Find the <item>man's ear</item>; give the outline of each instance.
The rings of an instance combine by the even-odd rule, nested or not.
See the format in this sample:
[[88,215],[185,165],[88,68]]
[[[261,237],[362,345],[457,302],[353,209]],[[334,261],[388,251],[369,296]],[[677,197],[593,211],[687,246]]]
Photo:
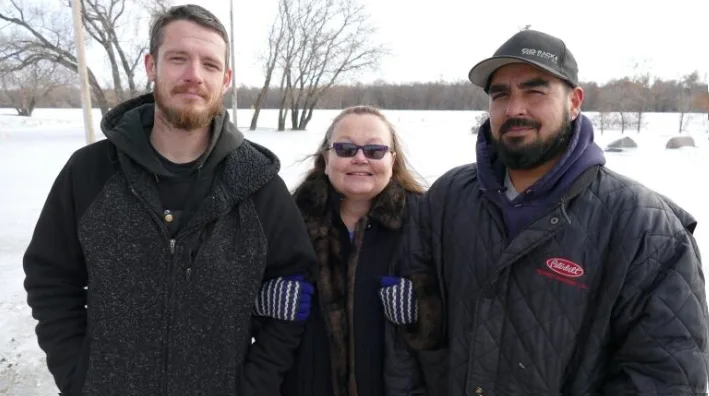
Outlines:
[[230,86],[232,77],[232,69],[228,67],[224,75],[223,86],[223,94],[226,94]]
[[577,87],[572,89],[570,93],[571,109],[570,108],[571,119],[574,120],[578,117],[581,111],[581,108],[585,95],[583,88]]
[[153,56],[149,53],[145,55],[144,60],[145,70],[149,81],[153,83],[155,82],[156,72],[156,60],[152,57]]

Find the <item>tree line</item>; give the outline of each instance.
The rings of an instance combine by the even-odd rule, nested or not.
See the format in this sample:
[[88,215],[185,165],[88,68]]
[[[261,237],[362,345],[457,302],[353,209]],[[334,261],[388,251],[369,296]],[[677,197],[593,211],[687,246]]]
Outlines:
[[[334,86],[323,95],[316,107],[320,109],[337,109],[358,104],[371,104],[385,109],[398,110],[486,110],[488,105],[488,97],[483,90],[466,81],[458,82],[422,82],[399,84],[376,82],[371,84],[339,85]],[[682,80],[654,80],[652,84],[644,85],[634,82],[627,77],[600,84],[593,82],[581,82],[585,92],[584,109],[588,111],[631,111],[636,109],[648,112],[707,112],[709,108],[709,95],[707,84],[698,82],[697,74],[694,73]],[[255,87],[240,87],[237,91],[239,108],[254,108],[260,88]],[[283,93],[277,88],[268,93],[262,100],[262,106],[266,108],[277,109]],[[225,106],[231,106],[231,97],[225,97]]]
[[[338,109],[357,104],[370,104],[384,109],[397,110],[487,110],[488,98],[484,92],[467,81],[460,82],[422,82],[399,84],[376,82],[371,84],[335,85],[322,95],[315,107],[317,109]],[[682,80],[666,80],[658,79],[648,86],[643,86],[632,82],[627,77],[602,84],[591,82],[581,82],[585,92],[584,107],[585,111],[629,111],[637,110],[647,112],[704,113],[709,111],[709,95],[707,84],[694,82],[693,78]],[[56,108],[72,108],[81,106],[78,87],[70,85],[41,94],[37,99],[37,107]],[[262,88],[241,86],[237,91],[239,109],[254,109]],[[279,88],[273,88],[259,100],[263,109],[278,109],[284,92]],[[12,91],[3,91],[0,95],[0,107],[12,107]],[[224,97],[224,105],[229,108],[233,107],[230,89]],[[117,95],[111,90],[105,90],[105,96],[114,102]]]

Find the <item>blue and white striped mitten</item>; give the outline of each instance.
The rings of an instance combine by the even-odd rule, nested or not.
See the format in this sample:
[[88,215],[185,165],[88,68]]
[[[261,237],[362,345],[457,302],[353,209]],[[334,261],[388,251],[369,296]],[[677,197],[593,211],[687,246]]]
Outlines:
[[380,299],[383,305],[384,313],[388,320],[397,325],[404,325],[416,323],[418,314],[418,306],[412,281],[404,278],[386,276],[382,278],[381,284],[382,286],[378,291]]
[[255,306],[255,314],[258,316],[268,317],[281,320],[290,321],[303,321],[307,319],[310,313],[312,297],[314,293],[314,289],[313,285],[305,281],[302,275],[296,275],[294,276],[274,278],[263,283],[257,296]]

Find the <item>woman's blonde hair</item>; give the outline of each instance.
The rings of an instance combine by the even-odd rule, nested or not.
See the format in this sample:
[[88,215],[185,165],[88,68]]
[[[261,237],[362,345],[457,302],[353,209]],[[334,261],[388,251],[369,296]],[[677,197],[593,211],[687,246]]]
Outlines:
[[328,128],[324,137],[317,151],[312,156],[314,159],[314,166],[308,173],[306,177],[316,174],[324,174],[326,165],[325,160],[325,156],[331,142],[330,141],[337,125],[341,120],[350,115],[372,115],[377,117],[386,124],[391,134],[391,139],[392,143],[390,148],[392,152],[396,153],[394,160],[392,172],[392,179],[396,181],[405,191],[416,193],[422,193],[426,190],[416,179],[410,169],[395,129],[393,125],[384,115],[380,110],[374,107],[366,105],[359,105],[346,108],[339,113],[334,119]]

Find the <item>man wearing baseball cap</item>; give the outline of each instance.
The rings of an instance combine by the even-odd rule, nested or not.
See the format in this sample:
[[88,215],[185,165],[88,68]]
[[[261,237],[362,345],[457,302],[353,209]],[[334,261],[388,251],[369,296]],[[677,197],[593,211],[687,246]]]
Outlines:
[[476,64],[469,73],[470,80],[489,94],[489,119],[479,128],[475,163],[459,166],[440,177],[427,192],[418,215],[418,231],[409,246],[410,273],[436,273],[446,307],[445,320],[448,354],[447,395],[695,395],[707,393],[708,369],[708,317],[704,278],[699,252],[693,235],[697,221],[674,202],[631,179],[607,169],[602,151],[593,141],[593,124],[581,111],[584,93],[578,82],[578,67],[570,50],[562,40],[539,31],[524,30],[511,37],[491,57]]

